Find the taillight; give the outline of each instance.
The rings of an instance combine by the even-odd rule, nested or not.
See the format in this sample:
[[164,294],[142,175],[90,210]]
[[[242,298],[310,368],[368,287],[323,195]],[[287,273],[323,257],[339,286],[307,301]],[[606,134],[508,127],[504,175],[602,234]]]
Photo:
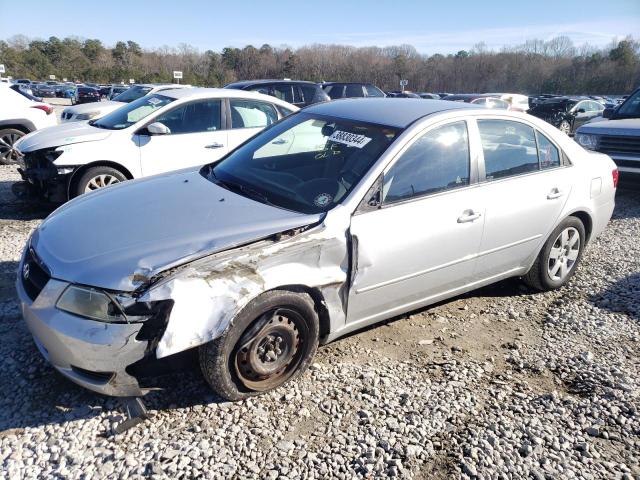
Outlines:
[[45,104],[40,104],[42,105],[36,105],[30,108],[34,108],[39,109],[43,111],[48,115],[52,113],[54,110],[52,109],[54,108],[49,105]]
[[617,168],[613,170],[612,169],[612,174],[613,184],[614,188],[617,188],[618,183],[619,179],[619,172]]

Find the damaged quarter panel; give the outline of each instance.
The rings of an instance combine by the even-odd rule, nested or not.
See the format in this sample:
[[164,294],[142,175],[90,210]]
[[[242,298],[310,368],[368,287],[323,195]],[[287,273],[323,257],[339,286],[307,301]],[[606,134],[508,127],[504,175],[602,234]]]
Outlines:
[[317,289],[321,294],[331,322],[331,331],[345,324],[346,293],[349,265],[347,242],[349,215],[343,208],[338,207],[320,224],[300,233],[282,236],[273,240],[263,240],[250,245],[219,253],[193,262],[153,285],[139,300],[152,301],[170,299],[175,302],[165,332],[158,345],[156,355],[160,358],[209,342],[222,334],[242,308],[263,292],[286,286],[300,286]]

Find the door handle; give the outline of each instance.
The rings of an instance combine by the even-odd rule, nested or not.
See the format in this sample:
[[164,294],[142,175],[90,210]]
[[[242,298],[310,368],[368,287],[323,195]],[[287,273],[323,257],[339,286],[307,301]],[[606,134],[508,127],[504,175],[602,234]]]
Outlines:
[[557,188],[553,188],[549,193],[547,196],[547,199],[552,200],[552,199],[556,199],[562,197],[564,194],[565,193]]
[[459,223],[463,223],[472,222],[476,220],[481,217],[481,214],[473,211],[474,210],[465,210],[462,216],[458,217],[457,222]]
[[206,145],[205,148],[210,149],[215,149],[219,148],[224,147],[224,145],[220,143],[216,142],[213,143],[209,145]]
[[284,139],[280,138],[270,142],[275,145],[280,145],[288,143],[288,141]]

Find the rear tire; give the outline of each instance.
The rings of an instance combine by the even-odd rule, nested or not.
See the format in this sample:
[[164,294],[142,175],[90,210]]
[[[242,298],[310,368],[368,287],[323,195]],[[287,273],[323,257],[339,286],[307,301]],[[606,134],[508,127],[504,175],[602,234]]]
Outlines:
[[571,132],[571,125],[568,120],[563,120],[558,127],[560,130],[561,131],[567,135],[569,135]]
[[580,219],[570,216],[558,225],[548,238],[536,260],[529,271],[523,278],[524,282],[532,288],[543,291],[557,289],[567,284],[574,274],[582,256],[586,242],[586,235],[584,226]]
[[85,193],[119,183],[127,180],[126,176],[120,171],[114,168],[105,166],[98,166],[87,169],[74,184],[71,189],[71,196],[75,197]]
[[236,401],[271,391],[302,375],[311,362],[317,349],[319,337],[319,319],[314,307],[314,302],[308,294],[278,290],[274,290],[261,295],[244,308],[232,321],[230,325],[222,336],[200,347],[199,352],[200,366],[206,380],[214,392],[225,400]]

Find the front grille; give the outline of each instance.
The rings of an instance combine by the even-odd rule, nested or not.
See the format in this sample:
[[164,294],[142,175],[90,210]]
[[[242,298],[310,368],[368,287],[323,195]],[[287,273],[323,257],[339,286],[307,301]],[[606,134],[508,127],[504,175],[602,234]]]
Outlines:
[[31,248],[30,247],[25,256],[20,274],[23,286],[27,294],[32,301],[36,299],[50,278],[50,274],[45,267],[39,260]]
[[636,136],[611,136],[607,135],[600,138],[598,150],[603,153],[609,154],[640,155],[640,137]]
[[24,164],[26,170],[37,169],[47,169],[52,168],[51,162],[45,158],[45,149],[24,153],[22,160]]

